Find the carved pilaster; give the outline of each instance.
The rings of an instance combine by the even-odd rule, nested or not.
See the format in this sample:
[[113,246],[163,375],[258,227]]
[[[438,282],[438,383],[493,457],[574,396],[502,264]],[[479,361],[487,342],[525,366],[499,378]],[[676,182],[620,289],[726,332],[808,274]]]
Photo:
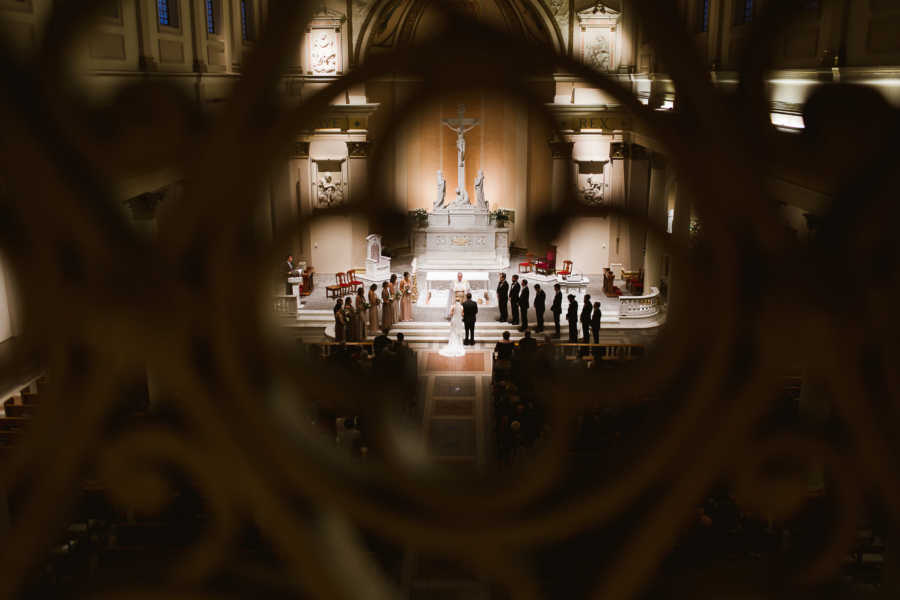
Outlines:
[[150,56],[139,56],[139,67],[141,71],[150,72],[154,72],[158,71],[158,64],[154,57]]
[[632,160],[649,160],[650,154],[646,147],[636,144],[632,144],[630,150],[630,156]]
[[164,199],[165,191],[156,191],[141,194],[125,201],[132,212],[132,216],[135,221],[139,221],[152,220],[155,216],[156,209],[160,202]]
[[552,159],[571,159],[573,152],[574,142],[560,141],[551,141],[549,143],[551,150]]
[[370,142],[366,141],[357,141],[355,142],[347,142],[348,153],[350,158],[364,158],[368,157],[369,148]]
[[308,158],[309,154],[310,142],[295,142],[294,146],[293,155],[295,157],[304,158]]
[[614,160],[621,160],[630,157],[629,144],[622,142],[613,142],[610,146],[610,158]]

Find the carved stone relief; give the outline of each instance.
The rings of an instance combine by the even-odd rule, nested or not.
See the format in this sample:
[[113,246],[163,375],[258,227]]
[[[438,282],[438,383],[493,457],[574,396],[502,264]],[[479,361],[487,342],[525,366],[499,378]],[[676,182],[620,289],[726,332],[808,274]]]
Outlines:
[[609,72],[611,63],[611,56],[609,38],[609,30],[595,30],[585,44],[585,62],[590,66],[602,72]]
[[312,193],[314,209],[325,209],[343,205],[347,199],[347,183],[346,160],[314,160],[311,163],[312,184],[313,188]]
[[336,75],[338,71],[338,39],[337,32],[331,29],[312,29],[310,33],[310,69],[314,75]]
[[607,180],[606,171],[609,161],[594,161],[590,162],[580,162],[577,176],[578,194],[581,199],[586,205],[593,206],[598,206],[605,203],[607,189],[609,185]]

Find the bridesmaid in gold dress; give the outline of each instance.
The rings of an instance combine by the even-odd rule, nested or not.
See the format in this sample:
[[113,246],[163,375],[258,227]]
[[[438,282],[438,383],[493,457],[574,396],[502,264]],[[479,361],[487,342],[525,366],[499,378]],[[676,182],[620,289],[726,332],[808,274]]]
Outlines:
[[345,341],[345,326],[343,308],[343,299],[338,298],[333,309],[335,321],[334,334],[334,338],[335,342],[341,342]]
[[403,278],[400,282],[399,287],[401,295],[400,304],[400,321],[413,321],[412,294],[412,285],[408,271],[403,273]]
[[354,301],[355,323],[355,336],[358,341],[362,342],[366,340],[366,316],[367,316],[365,307],[366,301],[363,288],[359,287]]
[[382,329],[390,329],[394,323],[393,318],[393,299],[389,282],[385,281],[382,285]]
[[401,294],[398,285],[396,274],[391,274],[390,283],[391,294],[393,298],[392,315],[392,322],[395,323],[399,321],[401,316],[400,299]]
[[356,329],[355,325],[356,317],[356,313],[353,306],[353,300],[351,296],[347,296],[344,303],[343,313],[344,315],[344,334],[346,342],[352,342],[359,341],[356,337]]
[[368,296],[369,310],[368,308],[369,329],[374,336],[379,331],[378,306],[381,302],[380,298],[378,298],[377,289],[377,284],[372,283],[369,289]]

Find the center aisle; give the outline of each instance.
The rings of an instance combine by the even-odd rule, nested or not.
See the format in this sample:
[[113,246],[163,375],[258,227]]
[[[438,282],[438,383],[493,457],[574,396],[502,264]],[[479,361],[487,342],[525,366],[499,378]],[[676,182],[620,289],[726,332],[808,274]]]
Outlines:
[[[454,358],[440,356],[439,351],[445,343],[416,343],[419,379],[419,394],[424,400],[421,405],[426,447],[432,462],[462,476],[483,474],[491,459],[490,426],[492,351],[478,346],[467,348],[465,356]],[[441,598],[447,600],[487,600],[491,597],[489,585],[456,564],[409,550],[405,557],[402,576],[402,584],[406,597],[412,600]]]
[[417,352],[421,388],[424,392],[423,423],[426,443],[430,456],[438,463],[457,465],[462,468],[483,471],[487,463],[489,447],[487,440],[489,420],[492,352],[478,347],[467,349],[465,356],[453,358],[442,356],[438,352],[444,344],[434,343]]

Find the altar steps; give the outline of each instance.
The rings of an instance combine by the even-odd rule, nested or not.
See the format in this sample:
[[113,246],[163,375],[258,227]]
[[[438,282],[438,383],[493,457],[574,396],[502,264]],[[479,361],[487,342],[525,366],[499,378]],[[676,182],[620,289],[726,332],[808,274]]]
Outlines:
[[[331,309],[303,309],[298,316],[297,320],[284,326],[296,337],[308,341],[321,341],[325,339],[333,339],[334,331],[334,318]],[[388,335],[393,338],[399,333],[403,333],[405,339],[410,343],[446,342],[448,336],[449,321],[416,321],[396,323]],[[523,334],[510,324],[487,319],[476,322],[476,340],[481,343],[491,343],[501,340],[503,331],[509,331],[513,340],[520,339]],[[621,330],[613,330],[608,333],[601,331],[602,341],[610,343],[620,343]],[[619,324],[618,314],[603,314],[602,325],[606,327],[614,327]],[[553,324],[552,319],[546,320],[544,333],[553,333]],[[567,337],[567,322],[562,322],[562,336]],[[536,323],[532,320],[528,323],[532,329]],[[375,337],[370,334],[369,339]]]

